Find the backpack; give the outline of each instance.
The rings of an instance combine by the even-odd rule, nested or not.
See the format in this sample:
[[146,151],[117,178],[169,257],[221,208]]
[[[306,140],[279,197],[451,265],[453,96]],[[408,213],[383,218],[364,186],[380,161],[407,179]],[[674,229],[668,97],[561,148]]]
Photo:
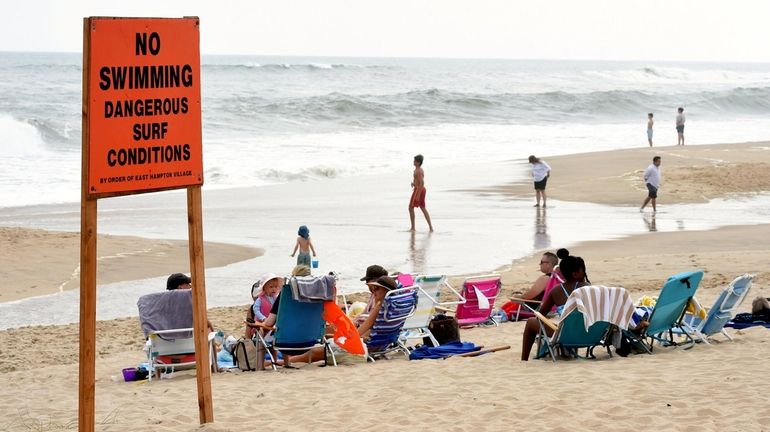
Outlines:
[[257,369],[257,350],[254,341],[249,339],[241,338],[236,342],[233,352],[233,357],[234,363],[241,371],[253,371]]
[[439,344],[443,345],[447,343],[460,341],[459,330],[459,326],[457,321],[454,317],[441,314],[437,314],[430,322],[428,327],[431,332]]

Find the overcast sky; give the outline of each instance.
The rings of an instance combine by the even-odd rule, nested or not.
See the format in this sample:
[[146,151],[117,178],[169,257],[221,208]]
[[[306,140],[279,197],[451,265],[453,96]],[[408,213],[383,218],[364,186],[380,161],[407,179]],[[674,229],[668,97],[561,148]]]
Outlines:
[[205,54],[304,55],[322,56],[508,58],[770,62],[770,1],[766,0],[605,0],[379,0],[243,0],[202,1],[152,0],[95,1],[23,0],[18,2],[3,1],[1,6],[0,51],[57,51],[80,52],[82,44],[82,18],[86,16],[153,16],[174,17],[197,15],[201,20],[201,51]]

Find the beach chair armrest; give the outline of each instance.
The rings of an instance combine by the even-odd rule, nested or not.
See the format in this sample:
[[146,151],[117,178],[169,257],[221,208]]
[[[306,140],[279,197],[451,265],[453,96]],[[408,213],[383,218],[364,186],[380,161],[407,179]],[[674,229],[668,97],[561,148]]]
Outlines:
[[517,297],[510,297],[510,301],[517,303],[533,303],[542,304],[542,301],[538,300],[534,300],[521,298]]
[[558,324],[553,321],[545,316],[543,314],[536,310],[532,310],[534,314],[543,324],[551,329],[551,330],[556,331],[558,328]]
[[455,310],[454,310],[440,306],[435,306],[435,309],[438,311],[448,313],[455,313]]
[[250,328],[251,327],[263,329],[268,331],[272,331],[276,329],[274,326],[267,325],[261,322],[256,322],[254,323],[249,323]]
[[449,283],[447,280],[443,280],[443,285],[447,287],[454,295],[458,299],[454,301],[435,302],[438,305],[447,306],[454,305],[465,304],[467,300],[453,287]]

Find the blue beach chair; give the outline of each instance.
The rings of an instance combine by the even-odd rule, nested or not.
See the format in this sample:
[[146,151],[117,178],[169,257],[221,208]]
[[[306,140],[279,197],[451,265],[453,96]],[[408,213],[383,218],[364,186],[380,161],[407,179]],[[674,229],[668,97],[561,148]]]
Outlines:
[[[686,325],[682,322],[688,304],[694,295],[703,277],[703,271],[697,270],[680,273],[669,277],[662,288],[649,319],[649,324],[639,336],[629,331],[625,332],[626,335],[649,353],[653,351],[653,346],[656,341],[662,346],[681,345],[686,348],[692,347],[694,340],[687,330]],[[686,342],[682,344],[675,342],[673,336],[675,331],[686,338]]]
[[299,302],[293,298],[291,286],[287,283],[283,287],[281,291],[277,317],[272,339],[258,334],[259,342],[264,347],[270,358],[275,369],[275,359],[272,355],[271,348],[284,354],[284,367],[290,367],[288,355],[300,354],[317,347],[323,347],[327,356],[331,356],[332,362],[336,367],[336,359],[328,344],[324,335],[326,326],[323,318],[324,302]]
[[366,345],[368,353],[367,359],[374,362],[376,357],[382,357],[389,353],[399,351],[403,352],[408,360],[409,350],[400,336],[403,327],[406,320],[413,315],[416,309],[419,290],[415,287],[407,287],[389,291],[384,298],[384,302],[372,327]]
[[[751,288],[754,276],[750,274],[745,274],[738,277],[725,287],[715,301],[713,306],[709,309],[705,319],[701,319],[693,315],[687,314],[683,321],[687,332],[696,337],[700,341],[709,344],[709,337],[721,333],[729,340],[733,339],[725,330],[725,326],[736,314],[739,308],[747,296]],[[677,328],[674,333],[680,332]]]

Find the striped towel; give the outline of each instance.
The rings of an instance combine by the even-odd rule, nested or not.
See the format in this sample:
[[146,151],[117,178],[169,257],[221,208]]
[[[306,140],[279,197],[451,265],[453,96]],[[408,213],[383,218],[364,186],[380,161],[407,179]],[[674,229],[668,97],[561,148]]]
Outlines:
[[594,286],[586,286],[575,289],[570,295],[565,305],[562,317],[566,316],[572,311],[576,309],[583,314],[585,328],[587,329],[596,322],[608,322],[617,326],[622,329],[627,329],[634,311],[634,306],[630,296],[624,287],[609,287],[596,285]]

